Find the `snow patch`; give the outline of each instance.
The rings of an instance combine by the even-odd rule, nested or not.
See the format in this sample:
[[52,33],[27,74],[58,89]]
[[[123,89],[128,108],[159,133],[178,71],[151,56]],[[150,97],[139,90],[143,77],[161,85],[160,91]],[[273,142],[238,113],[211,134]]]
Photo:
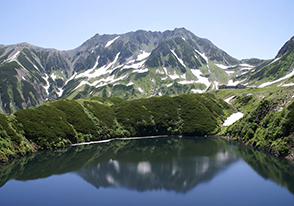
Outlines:
[[147,58],[151,53],[150,53],[143,51],[142,53],[138,55],[137,60],[138,61],[140,61]]
[[232,79],[230,80],[229,80],[227,85],[230,86],[235,86],[241,83],[240,81],[235,81],[235,83]]
[[180,78],[180,76],[175,73],[177,72],[174,72],[174,74],[168,76],[173,80]]
[[286,79],[289,78],[294,75],[294,69],[292,72],[283,77],[281,77],[281,78],[271,82],[266,82],[260,85],[259,88],[262,88],[278,82]]
[[126,85],[127,87],[133,85],[135,84],[133,82],[130,82]]
[[182,65],[182,66],[186,67],[186,66],[183,61],[183,60],[178,57],[174,50],[171,50],[171,51],[173,54]]
[[274,59],[271,63],[267,64],[270,65],[274,63],[280,59],[281,57]]
[[204,90],[194,89],[192,89],[191,92],[196,93],[201,93],[206,92]]
[[240,119],[244,116],[244,114],[240,112],[236,112],[238,113],[233,113],[232,115],[227,118],[223,124],[223,126],[227,126],[231,125]]
[[191,80],[184,80],[182,81],[177,82],[180,84],[190,84],[197,83],[195,81]]
[[144,93],[144,90],[142,88],[138,87],[138,90],[142,93]]
[[8,62],[17,61],[17,58],[20,52],[21,51],[17,51],[14,55],[7,59]]
[[42,77],[45,81],[46,82],[46,86],[44,86],[44,88],[46,91],[47,95],[49,95],[49,91],[50,85],[49,80],[48,82],[49,77],[46,73],[45,75],[45,79],[44,77]]
[[232,66],[228,66],[220,64],[215,64],[216,66],[222,69],[227,69],[231,67]]
[[236,72],[234,71],[225,71],[226,73],[230,75],[230,74],[234,74]]
[[281,85],[286,87],[289,86],[294,86],[294,83],[287,83],[289,84],[285,84]]
[[228,103],[229,104],[230,104],[230,100],[231,100],[237,96],[232,96],[226,99],[223,100]]
[[204,58],[207,63],[208,66],[208,61],[209,63],[208,59],[205,54],[198,51],[198,50],[194,50],[203,58]]
[[54,82],[55,80],[57,77],[58,76],[54,73],[53,73],[49,76],[51,77]]
[[136,69],[131,72],[133,73],[144,73],[149,71],[149,69],[147,68],[143,69]]
[[201,76],[202,72],[198,69],[191,69],[191,71],[193,74],[193,75],[197,77],[198,81],[195,82],[200,83],[201,83],[206,85],[207,89],[211,84],[208,79],[209,78],[203,77]]
[[105,48],[109,46],[121,36],[118,36],[116,37],[112,40],[108,41],[106,45],[105,44]]
[[143,67],[143,66],[145,62],[146,61],[142,61],[142,62],[135,63],[133,64],[129,64],[124,66],[123,69],[133,68],[138,69],[142,67]]
[[64,90],[61,88],[57,89],[59,90],[57,93],[58,97],[62,96]]
[[239,66],[243,67],[254,68],[254,66],[244,63],[243,64],[239,64]]

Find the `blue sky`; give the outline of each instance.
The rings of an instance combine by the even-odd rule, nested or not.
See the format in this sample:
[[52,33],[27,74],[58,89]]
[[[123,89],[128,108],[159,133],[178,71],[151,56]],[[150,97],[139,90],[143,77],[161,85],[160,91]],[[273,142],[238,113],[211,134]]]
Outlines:
[[0,28],[0,43],[5,45],[26,42],[43,47],[64,50],[74,49],[96,34],[120,34],[140,29],[154,31],[164,31],[184,27],[200,37],[207,38],[230,55],[239,59],[255,57],[265,59],[273,58],[284,43],[294,35],[294,17],[293,13],[294,5],[294,0],[248,0],[244,1],[234,0],[153,0],[144,1],[134,0],[45,0],[0,0],[1,11],[0,16],[1,21]]

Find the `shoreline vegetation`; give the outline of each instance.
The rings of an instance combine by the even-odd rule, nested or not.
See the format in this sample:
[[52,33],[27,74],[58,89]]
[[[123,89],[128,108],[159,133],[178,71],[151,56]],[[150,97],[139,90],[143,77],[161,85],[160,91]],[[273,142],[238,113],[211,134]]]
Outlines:
[[[271,153],[278,157],[282,157],[293,161],[294,145],[294,103],[292,99],[294,95],[294,88],[282,89],[278,90],[277,88],[269,89],[249,88],[241,91],[231,90],[220,90],[211,93],[197,94],[189,94],[174,96],[153,97],[146,99],[125,100],[120,98],[96,97],[85,99],[69,100],[63,99],[46,102],[38,107],[18,111],[8,117],[0,113],[0,162],[6,162],[10,159],[43,150],[49,150],[62,147],[111,141],[117,139],[132,139],[156,137],[172,135],[195,136],[208,136],[239,141],[245,144]],[[222,126],[226,118],[237,112],[241,112],[245,115],[230,126]]]
[[8,117],[0,115],[1,134],[0,139],[0,161],[5,162],[12,158],[41,150],[48,150],[72,145],[72,144],[116,138],[123,138],[143,136],[172,135],[203,136],[213,134],[220,130],[222,120],[231,114],[232,110],[228,104],[224,101],[216,98],[213,94],[208,93],[204,94],[190,94],[175,96],[152,97],[147,99],[126,100],[118,98],[108,98],[94,97],[87,99],[70,100],[62,99],[54,101],[48,101],[36,108],[31,108],[18,111]]

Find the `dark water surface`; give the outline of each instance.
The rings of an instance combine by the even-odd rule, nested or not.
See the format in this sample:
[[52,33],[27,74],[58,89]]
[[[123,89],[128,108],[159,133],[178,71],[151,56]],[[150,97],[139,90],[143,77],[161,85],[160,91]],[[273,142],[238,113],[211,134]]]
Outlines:
[[153,205],[245,205],[267,205],[273,205],[294,206],[294,168],[286,161],[275,158],[268,154],[234,142],[211,138],[197,137],[161,137],[159,138],[132,140],[116,140],[104,143],[78,146],[40,153],[17,159],[7,164],[1,165],[0,172],[0,205],[6,206],[15,205],[29,206],[60,205]]

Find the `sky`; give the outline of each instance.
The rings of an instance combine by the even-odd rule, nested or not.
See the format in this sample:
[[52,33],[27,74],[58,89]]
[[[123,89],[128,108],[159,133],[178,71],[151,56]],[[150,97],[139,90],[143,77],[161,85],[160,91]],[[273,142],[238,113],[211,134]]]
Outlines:
[[274,58],[279,50],[294,34],[294,0],[176,0],[70,0],[0,0],[0,17],[1,21],[0,28],[0,44],[8,45],[26,42],[37,46],[62,50],[74,49],[96,34],[121,34],[141,29],[149,31],[164,31],[183,27],[192,32],[198,37],[207,38],[218,47],[237,59],[255,58],[266,59]]

